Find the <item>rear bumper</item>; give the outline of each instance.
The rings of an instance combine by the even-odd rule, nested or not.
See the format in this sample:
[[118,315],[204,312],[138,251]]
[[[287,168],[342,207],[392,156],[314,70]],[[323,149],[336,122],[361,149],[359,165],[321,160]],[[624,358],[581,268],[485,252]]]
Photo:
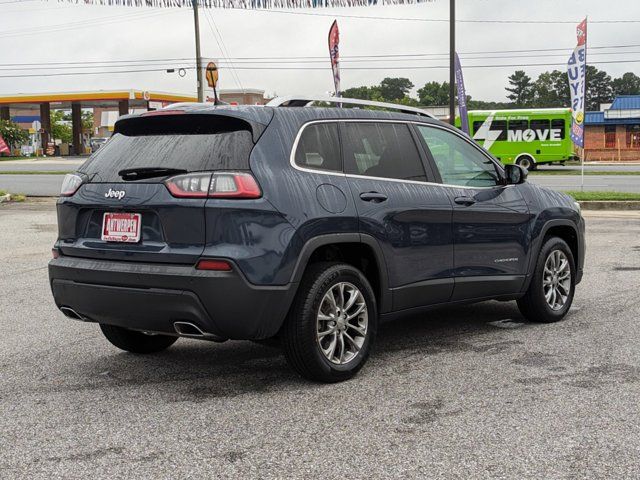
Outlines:
[[56,306],[71,308],[85,320],[139,330],[175,334],[174,322],[187,322],[195,324],[204,332],[225,339],[263,339],[275,335],[281,327],[295,293],[295,284],[280,286],[257,286],[249,283],[236,267],[230,272],[200,271],[191,266],[105,261],[62,256],[49,262],[49,278]]

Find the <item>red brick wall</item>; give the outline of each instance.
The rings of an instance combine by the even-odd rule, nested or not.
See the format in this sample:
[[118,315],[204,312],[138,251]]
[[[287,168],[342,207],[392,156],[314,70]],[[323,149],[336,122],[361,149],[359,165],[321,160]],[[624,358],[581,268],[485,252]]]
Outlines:
[[605,130],[604,126],[587,126],[585,132],[585,159],[597,161],[640,161],[640,149],[627,149],[626,129],[626,125],[616,125],[616,142],[614,148],[605,148]]
[[592,149],[604,149],[605,145],[605,141],[604,126],[587,126],[585,129],[585,149],[589,150]]

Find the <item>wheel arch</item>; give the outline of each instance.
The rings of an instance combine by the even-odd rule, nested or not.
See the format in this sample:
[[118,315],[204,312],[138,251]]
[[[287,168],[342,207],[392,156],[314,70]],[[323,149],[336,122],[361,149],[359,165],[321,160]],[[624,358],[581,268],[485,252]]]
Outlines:
[[529,153],[524,152],[517,155],[514,160],[514,164],[517,164],[518,160],[522,157],[527,156],[525,157],[530,157],[532,161],[532,164],[535,165],[538,163],[537,160],[534,155]]
[[580,264],[582,253],[579,238],[579,231],[574,222],[568,219],[553,219],[547,221],[540,229],[539,233],[535,237],[532,243],[531,254],[528,264],[528,273],[527,278],[523,286],[522,292],[525,292],[528,288],[532,278],[536,263],[546,238],[550,236],[555,236],[565,241],[569,246],[573,255],[576,269]]
[[387,269],[385,259],[379,244],[374,238],[368,235],[356,233],[349,233],[345,234],[329,234],[315,237],[304,244],[293,272],[291,282],[299,284],[308,266],[316,261],[335,260],[340,260],[359,268],[366,275],[374,290],[378,304],[378,310],[381,314],[392,310],[391,293],[388,286]]

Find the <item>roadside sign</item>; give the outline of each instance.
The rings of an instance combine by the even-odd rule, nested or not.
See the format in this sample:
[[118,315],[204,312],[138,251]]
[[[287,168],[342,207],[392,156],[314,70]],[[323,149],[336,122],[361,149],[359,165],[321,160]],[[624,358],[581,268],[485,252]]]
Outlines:
[[219,77],[219,74],[217,66],[214,62],[210,62],[206,68],[206,76],[207,82],[210,87],[215,89],[217,85]]
[[31,128],[35,131],[39,131],[42,127],[41,122],[36,120],[32,122],[32,126]]

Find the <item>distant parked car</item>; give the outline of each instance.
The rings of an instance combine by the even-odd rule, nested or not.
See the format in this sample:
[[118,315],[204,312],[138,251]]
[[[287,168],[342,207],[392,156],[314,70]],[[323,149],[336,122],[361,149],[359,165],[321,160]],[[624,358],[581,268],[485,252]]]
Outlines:
[[91,139],[90,144],[92,153],[95,153],[99,148],[105,144],[108,140],[107,138],[95,137]]
[[215,341],[278,339],[290,364],[304,377],[334,383],[354,376],[367,360],[381,321],[443,305],[493,300],[516,300],[523,316],[534,322],[558,322],[567,314],[582,276],[585,254],[584,223],[579,206],[567,195],[526,182],[527,172],[521,165],[503,165],[463,133],[416,108],[345,99],[323,101],[382,107],[392,111],[346,108],[305,108],[309,99],[279,99],[264,107],[225,107],[183,103],[159,111],[123,117],[116,122],[114,136],[74,174],[66,176],[57,208],[59,230],[48,272],[56,304],[69,318],[99,323],[106,338],[118,348],[135,353],[154,353],[170,347],[180,336]]

